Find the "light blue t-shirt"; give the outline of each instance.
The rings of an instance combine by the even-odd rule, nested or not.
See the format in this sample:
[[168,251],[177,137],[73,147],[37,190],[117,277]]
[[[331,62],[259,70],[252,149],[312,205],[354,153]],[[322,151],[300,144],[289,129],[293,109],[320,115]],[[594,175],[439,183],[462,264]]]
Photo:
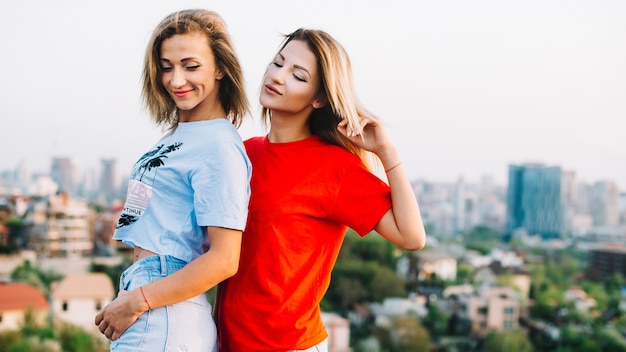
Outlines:
[[150,151],[143,155],[135,165],[130,176],[126,201],[112,239],[120,240],[131,246],[139,246],[158,254],[170,255],[188,262],[203,254],[210,246],[204,225],[243,230],[246,223],[250,193],[249,185],[252,169],[240,136],[234,126],[227,119],[218,119],[180,123],[175,130],[165,135]]

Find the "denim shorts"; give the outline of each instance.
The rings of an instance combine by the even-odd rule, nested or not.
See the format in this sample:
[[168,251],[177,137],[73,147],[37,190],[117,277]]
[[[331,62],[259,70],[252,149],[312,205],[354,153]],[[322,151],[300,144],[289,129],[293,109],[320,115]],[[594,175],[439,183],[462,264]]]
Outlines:
[[[207,300],[204,293],[188,300],[175,304],[146,311],[116,341],[112,341],[110,347],[111,351],[120,352],[153,352],[157,351],[178,352],[217,352],[217,335],[216,326],[213,320],[211,304]],[[187,263],[171,256],[160,255],[146,257],[134,263],[121,274],[120,283],[120,290],[129,291],[167,276],[179,270]]]

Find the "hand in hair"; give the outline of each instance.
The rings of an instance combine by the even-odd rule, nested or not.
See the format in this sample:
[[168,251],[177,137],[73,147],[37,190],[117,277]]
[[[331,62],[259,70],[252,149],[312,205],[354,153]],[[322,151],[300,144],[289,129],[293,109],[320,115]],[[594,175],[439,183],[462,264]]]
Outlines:
[[348,121],[344,119],[339,123],[337,127],[340,133],[361,148],[376,155],[384,162],[384,156],[389,149],[395,149],[390,139],[384,126],[379,122],[371,120],[367,118],[361,118],[361,127],[360,125],[361,132],[353,132],[348,130]]

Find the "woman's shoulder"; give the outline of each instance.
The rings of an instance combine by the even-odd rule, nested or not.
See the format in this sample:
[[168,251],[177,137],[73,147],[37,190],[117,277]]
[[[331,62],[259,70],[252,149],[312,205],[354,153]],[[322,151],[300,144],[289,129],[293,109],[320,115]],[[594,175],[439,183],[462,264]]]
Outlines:
[[263,146],[265,142],[265,137],[259,136],[255,136],[257,137],[252,137],[247,139],[243,142],[246,149],[249,152],[253,150],[258,150],[263,147]]

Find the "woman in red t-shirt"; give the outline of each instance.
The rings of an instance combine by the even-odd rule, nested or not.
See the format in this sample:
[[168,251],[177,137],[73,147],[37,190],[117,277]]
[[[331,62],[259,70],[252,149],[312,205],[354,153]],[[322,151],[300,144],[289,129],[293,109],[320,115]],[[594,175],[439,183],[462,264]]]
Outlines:
[[[220,285],[217,319],[221,350],[231,352],[270,351],[327,351],[327,335],[323,324],[319,305],[330,283],[330,275],[348,226],[363,236],[374,230],[399,247],[410,250],[422,249],[425,244],[425,232],[416,198],[400,160],[399,154],[377,117],[363,108],[355,94],[349,58],[343,47],[328,34],[318,30],[299,29],[288,35],[264,75],[260,97],[264,120],[271,126],[268,135],[245,140],[246,150],[253,166],[248,220],[244,233],[238,273]],[[366,156],[374,154],[383,165],[388,181],[388,185],[368,169]]]

